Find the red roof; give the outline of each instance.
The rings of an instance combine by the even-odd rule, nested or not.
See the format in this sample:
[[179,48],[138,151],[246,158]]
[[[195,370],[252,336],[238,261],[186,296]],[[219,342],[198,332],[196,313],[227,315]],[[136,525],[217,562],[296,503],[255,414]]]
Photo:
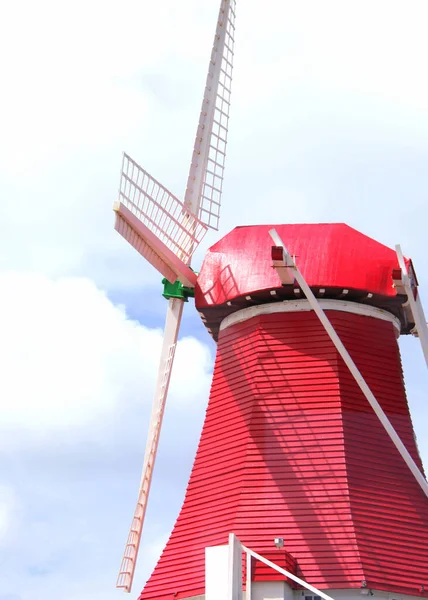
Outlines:
[[206,255],[199,275],[195,292],[196,305],[200,309],[209,306],[220,305],[235,298],[263,290],[281,287],[277,273],[272,269],[271,250],[273,243],[268,231],[275,227],[291,254],[296,256],[298,266],[308,283],[313,286],[360,290],[393,298],[396,294],[392,284],[391,270],[398,267],[395,251],[370,238],[345,224],[295,224],[293,225],[260,225],[237,227],[210,248]]
[[[428,580],[428,502],[348,371],[314,313],[282,313],[258,316],[220,332],[214,375],[206,418],[182,509],[166,547],[141,596],[141,600],[168,600],[193,597],[204,593],[204,548],[208,545],[226,544],[229,532],[234,532],[245,545],[281,564],[286,555],[274,547],[274,537],[284,537],[286,550],[296,559],[298,574],[314,585],[324,589],[360,588],[365,579],[369,588],[420,596],[420,585]],[[329,311],[329,318],[347,346],[357,365],[416,462],[421,467],[403,385],[399,352],[392,324],[369,317]],[[253,575],[257,581],[276,579],[279,575],[259,565]],[[343,276],[327,267],[331,278],[337,280]]]

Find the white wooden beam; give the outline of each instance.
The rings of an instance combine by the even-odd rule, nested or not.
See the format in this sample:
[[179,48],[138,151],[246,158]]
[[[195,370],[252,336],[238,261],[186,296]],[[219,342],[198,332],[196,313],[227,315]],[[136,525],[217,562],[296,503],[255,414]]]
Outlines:
[[229,580],[227,600],[242,600],[242,545],[236,536],[232,532],[229,535]]
[[396,252],[402,276],[402,283],[407,296],[413,318],[415,323],[417,335],[419,338],[427,366],[428,368],[428,328],[422,305],[417,287],[412,287],[408,271],[400,245],[396,245]]
[[287,257],[286,264],[293,270],[295,278],[310,304],[336,348],[342,358],[349,369],[355,380],[376,414],[397,449],[425,494],[428,498],[428,484],[426,480],[403,443],[360,372],[335,330],[294,261],[275,229],[271,229],[269,233],[273,240],[276,246],[282,246]]

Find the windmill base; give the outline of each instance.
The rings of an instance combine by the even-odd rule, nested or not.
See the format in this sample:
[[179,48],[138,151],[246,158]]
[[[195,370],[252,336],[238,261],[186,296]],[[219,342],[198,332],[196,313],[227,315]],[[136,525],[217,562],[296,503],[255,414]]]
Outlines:
[[[297,584],[299,589],[295,589],[297,582],[293,582],[294,588],[286,581],[272,581],[252,582],[247,577],[246,584],[247,590],[243,584],[243,566],[245,562],[243,552],[249,550],[244,548],[236,536],[232,534],[229,537],[229,544],[205,548],[205,595],[191,598],[186,600],[303,600],[355,600],[369,600],[373,597],[383,600],[421,600],[427,597],[425,586],[421,583],[421,596],[398,594],[380,590],[370,589],[363,580],[361,589],[346,589],[318,590],[319,594],[311,585],[301,582],[308,585],[307,589]],[[278,575],[282,568],[276,565],[271,574]]]

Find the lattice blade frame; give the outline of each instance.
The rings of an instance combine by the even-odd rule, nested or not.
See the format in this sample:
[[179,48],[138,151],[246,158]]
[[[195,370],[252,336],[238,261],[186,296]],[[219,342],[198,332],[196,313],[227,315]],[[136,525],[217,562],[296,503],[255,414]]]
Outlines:
[[163,275],[173,284],[178,278],[185,286],[195,287],[196,275],[190,268],[191,257],[207,231],[207,227],[193,214],[179,200],[128,156],[124,154],[120,184],[119,199],[114,206],[116,214],[115,229],[144,257]]
[[183,262],[189,264],[192,255],[203,238],[207,230],[207,226],[186,208],[183,203],[143,169],[130,157],[124,153],[123,158],[119,195],[119,201],[130,210],[133,215],[154,234],[171,251]]
[[212,229],[218,230],[225,165],[231,94],[233,65],[236,0],[222,0],[203,101],[196,137],[185,197],[185,205]]

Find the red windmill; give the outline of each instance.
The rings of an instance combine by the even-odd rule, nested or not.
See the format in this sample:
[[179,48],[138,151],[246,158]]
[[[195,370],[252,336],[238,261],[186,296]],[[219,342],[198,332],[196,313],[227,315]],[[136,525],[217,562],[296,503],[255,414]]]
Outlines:
[[[298,598],[350,599],[361,594],[400,600],[406,595],[425,598],[428,587],[428,485],[423,474],[405,394],[397,337],[401,334],[417,333],[428,363],[428,331],[417,290],[417,281],[411,261],[403,258],[399,247],[394,251],[343,224],[287,225],[238,227],[208,250],[198,277],[190,267],[190,259],[208,226],[217,228],[224,169],[232,71],[235,0],[222,0],[211,61],[184,204],[125,155],[119,201],[115,206],[117,230],[164,275],[168,309],[163,348],[138,501],[117,585],[130,592],[133,578],[183,306],[192,295],[202,319],[218,346],[207,414],[183,506],[165,550],[141,595],[141,600],[184,598],[240,600],[244,586],[247,600]],[[242,555],[248,557],[242,574]]]

